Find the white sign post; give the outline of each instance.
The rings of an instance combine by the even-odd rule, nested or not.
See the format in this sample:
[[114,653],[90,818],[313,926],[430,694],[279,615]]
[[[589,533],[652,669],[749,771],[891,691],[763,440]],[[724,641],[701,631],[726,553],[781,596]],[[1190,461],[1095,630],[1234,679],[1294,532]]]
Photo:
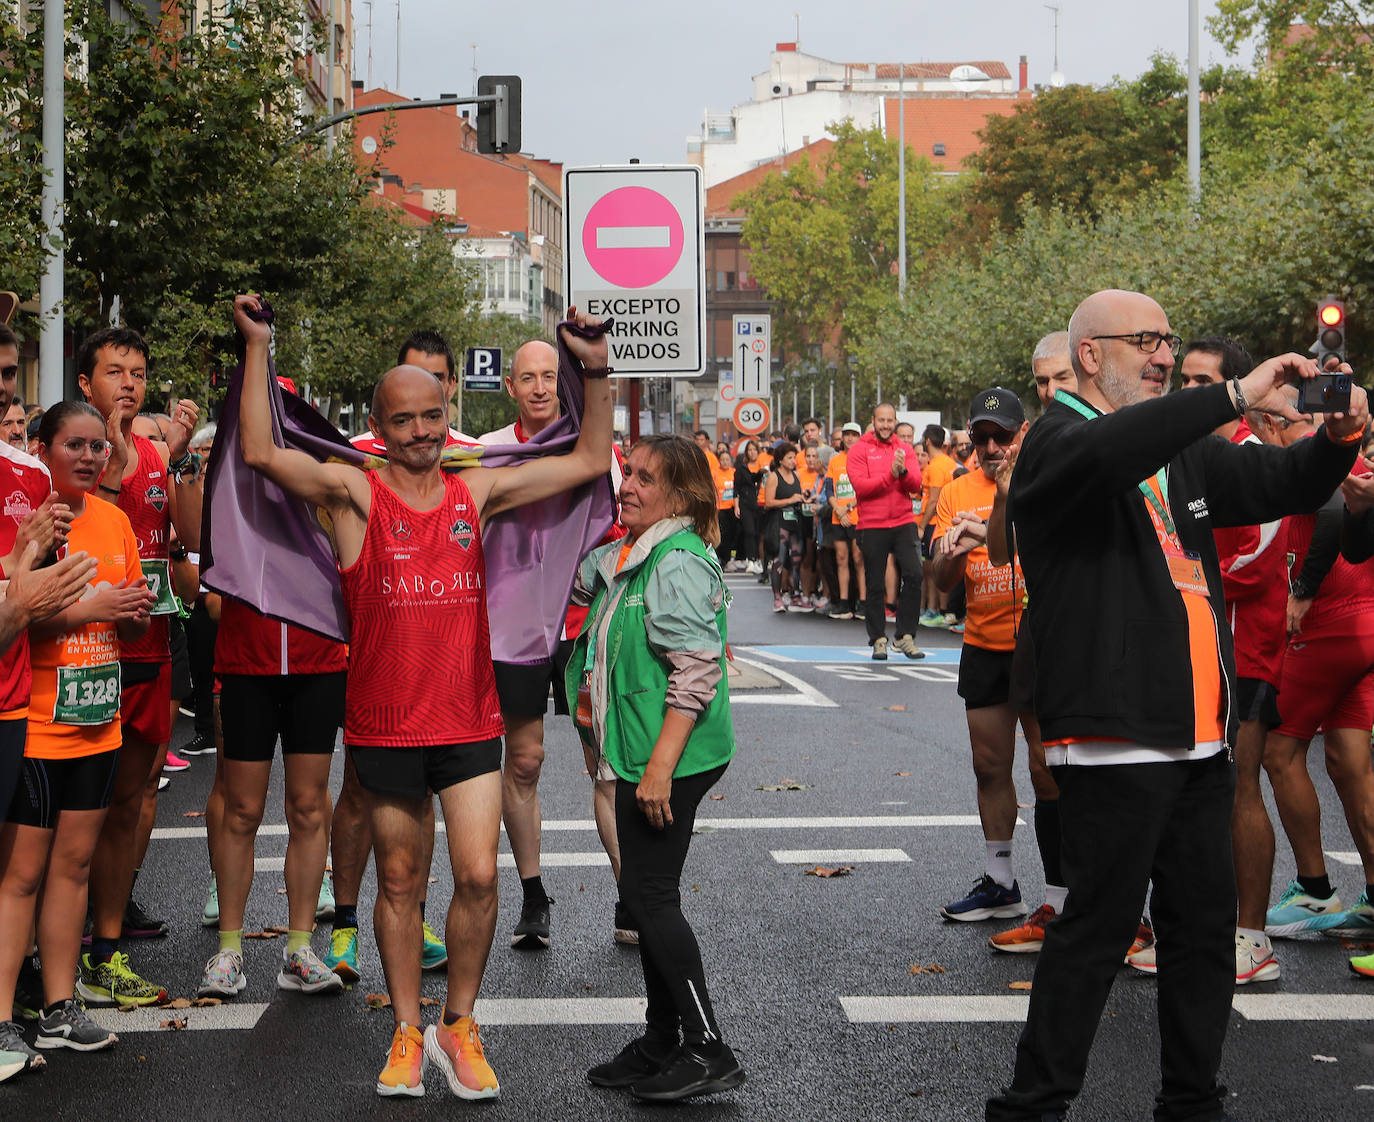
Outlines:
[[705,345],[704,220],[702,172],[697,166],[627,166],[568,168],[563,175],[567,301],[589,315],[614,317],[615,323],[609,339],[610,363],[618,375],[694,376],[704,372]]
[[738,397],[768,397],[771,393],[771,318],[768,314],[740,315],[732,316],[732,361],[738,374]]

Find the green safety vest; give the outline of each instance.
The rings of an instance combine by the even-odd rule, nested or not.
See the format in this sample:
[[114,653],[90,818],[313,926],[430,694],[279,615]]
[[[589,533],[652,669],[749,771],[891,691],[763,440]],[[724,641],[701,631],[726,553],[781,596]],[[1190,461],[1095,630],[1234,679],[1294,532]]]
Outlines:
[[[645,626],[644,592],[653,569],[672,550],[683,550],[719,564],[697,533],[685,529],[660,542],[629,577],[618,598],[607,634],[607,705],[604,722],[605,738],[599,749],[618,776],[636,782],[641,779],[663,726],[670,666],[649,647]],[[728,689],[725,651],[726,613],[723,601],[715,619],[722,641],[720,683],[708,708],[699,716],[674,771],[674,778],[703,773],[729,762],[735,750]],[[603,583],[591,607],[567,667],[565,685],[570,712],[576,713],[579,689],[588,660],[588,651],[597,636],[610,591]],[[585,739],[591,735],[590,730],[578,729]]]

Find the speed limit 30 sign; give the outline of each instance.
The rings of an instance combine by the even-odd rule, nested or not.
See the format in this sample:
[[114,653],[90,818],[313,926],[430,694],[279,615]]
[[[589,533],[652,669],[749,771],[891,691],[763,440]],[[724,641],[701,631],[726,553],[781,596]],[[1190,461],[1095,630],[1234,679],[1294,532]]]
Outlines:
[[766,431],[769,421],[769,405],[765,400],[758,398],[743,398],[736,406],[733,417],[735,429],[744,435],[756,435]]

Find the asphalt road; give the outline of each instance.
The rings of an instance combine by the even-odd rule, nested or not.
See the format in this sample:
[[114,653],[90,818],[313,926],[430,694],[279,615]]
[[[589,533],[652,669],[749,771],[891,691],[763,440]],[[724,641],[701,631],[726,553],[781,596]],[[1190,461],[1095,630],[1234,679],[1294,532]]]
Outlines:
[[[849,1118],[980,1119],[985,1097],[1007,1081],[1026,994],[1035,956],[994,955],[984,941],[1003,924],[946,924],[937,911],[981,873],[982,854],[961,704],[955,693],[956,636],[922,631],[932,656],[922,663],[867,661],[861,624],[771,613],[771,598],[750,578],[732,576],[731,641],[745,669],[768,671],[776,685],[734,692],[737,759],[702,810],[684,882],[684,906],[698,933],[722,1029],[750,1075],[740,1091],[677,1108],[682,1118],[788,1120]],[[515,870],[503,867],[499,927],[479,1006],[487,1052],[504,1087],[498,1103],[458,1103],[432,1072],[424,1100],[380,1100],[372,1090],[389,1041],[390,1015],[367,1008],[363,995],[385,989],[371,934],[372,873],[363,887],[363,982],[341,996],[313,998],[274,989],[282,940],[246,942],[247,991],[225,1007],[185,1010],[185,1032],[160,1027],[173,1013],[106,1014],[122,1039],[104,1054],[50,1053],[48,1070],[0,1085],[0,1118],[205,1119],[433,1118],[471,1111],[493,1120],[634,1118],[650,1113],[623,1094],[588,1088],[582,1074],[632,1037],[642,986],[636,952],[611,942],[612,883],[591,825],[588,784],[571,726],[550,718],[542,793],[546,883],[555,899],[553,949],[525,954],[506,947],[520,904]],[[1239,992],[1223,1069],[1234,1117],[1251,1121],[1374,1118],[1374,986],[1350,973],[1339,941],[1317,938],[1281,944],[1282,979]],[[190,996],[217,941],[199,922],[208,874],[200,811],[212,777],[213,758],[201,757],[163,793],[156,836],[137,891],[148,910],[172,918],[170,937],[131,944],[134,967],[178,995]],[[1123,967],[1102,1022],[1075,1119],[1147,1119],[1158,1079],[1154,981]],[[246,930],[286,923],[279,859],[285,848],[279,765],[274,769],[267,819],[279,829],[258,838],[259,863]],[[1361,880],[1338,804],[1314,753],[1332,877],[1345,898],[1357,895]],[[1042,888],[1028,812],[1016,836],[1016,865],[1025,898],[1034,908]],[[439,860],[429,916],[437,925],[452,879]],[[815,864],[855,866],[848,876],[823,879],[802,872]],[[1280,839],[1276,893],[1292,872],[1291,853]],[[443,976],[426,976],[425,994],[443,1000]],[[1023,803],[1032,801],[1023,760],[1016,769]]]

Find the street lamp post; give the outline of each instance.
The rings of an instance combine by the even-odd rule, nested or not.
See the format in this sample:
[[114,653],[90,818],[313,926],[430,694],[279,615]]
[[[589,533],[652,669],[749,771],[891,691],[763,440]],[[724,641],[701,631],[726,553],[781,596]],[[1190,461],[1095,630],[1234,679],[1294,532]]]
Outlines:
[[43,179],[41,210],[46,256],[40,284],[39,402],[47,407],[64,398],[64,296],[63,279],[65,259],[60,236],[64,203],[64,158],[65,6],[62,0],[45,0],[43,47],[42,165]]
[[1189,0],[1187,116],[1187,163],[1189,187],[1194,203],[1200,199],[1200,86],[1199,67],[1200,9],[1199,0]]

